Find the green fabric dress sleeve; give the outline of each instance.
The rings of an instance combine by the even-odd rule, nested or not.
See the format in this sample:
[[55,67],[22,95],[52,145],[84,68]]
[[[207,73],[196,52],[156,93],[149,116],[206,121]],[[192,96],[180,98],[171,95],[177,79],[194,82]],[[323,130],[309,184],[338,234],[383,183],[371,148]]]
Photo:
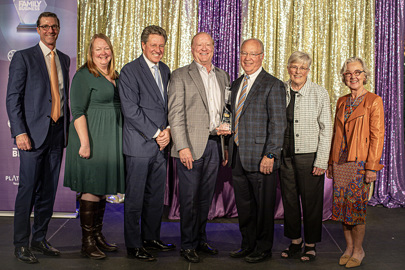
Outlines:
[[90,99],[91,93],[90,81],[94,76],[89,72],[87,68],[83,68],[76,73],[72,81],[70,98],[72,115],[73,117],[73,121],[82,116],[82,115],[86,115]]

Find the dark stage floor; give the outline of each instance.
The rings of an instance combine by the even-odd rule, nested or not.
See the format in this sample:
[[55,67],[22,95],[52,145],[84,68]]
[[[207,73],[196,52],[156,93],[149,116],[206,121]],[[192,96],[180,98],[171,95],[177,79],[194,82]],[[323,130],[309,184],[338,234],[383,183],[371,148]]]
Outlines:
[[[340,224],[330,221],[323,222],[323,241],[317,245],[318,257],[313,263],[302,263],[298,260],[287,260],[280,258],[280,252],[290,243],[283,235],[282,220],[276,221],[275,238],[272,258],[264,262],[256,264],[249,264],[240,259],[233,259],[228,256],[229,252],[239,247],[240,240],[237,219],[217,219],[209,223],[207,227],[208,236],[211,244],[221,250],[218,256],[201,255],[202,262],[195,264],[188,263],[179,256],[180,237],[179,222],[165,220],[162,224],[162,240],[177,244],[177,251],[154,253],[159,259],[155,262],[144,262],[126,258],[126,252],[123,233],[123,205],[108,205],[105,222],[104,233],[109,239],[119,244],[120,250],[115,253],[110,253],[107,259],[99,261],[82,258],[79,253],[80,249],[81,230],[78,219],[53,219],[50,224],[48,239],[54,246],[60,249],[62,253],[61,257],[54,258],[37,254],[40,264],[28,265],[18,261],[13,254],[12,238],[13,228],[13,217],[0,217],[0,270],[11,269],[135,269],[162,269],[167,270],[176,269],[217,269],[224,270],[253,269],[257,270],[266,269],[345,269],[337,264],[344,247],[344,240]],[[379,207],[369,207],[364,247],[366,256],[360,269],[371,269],[375,270],[384,269],[404,269],[405,261],[405,208],[395,209],[390,209]]]

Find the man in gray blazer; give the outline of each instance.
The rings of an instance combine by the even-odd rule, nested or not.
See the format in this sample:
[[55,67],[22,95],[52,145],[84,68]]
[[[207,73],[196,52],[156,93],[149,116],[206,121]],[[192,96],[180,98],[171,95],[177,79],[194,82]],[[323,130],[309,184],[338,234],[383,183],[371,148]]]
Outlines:
[[219,166],[221,162],[220,141],[215,129],[219,126],[224,105],[225,89],[229,84],[229,75],[224,71],[212,65],[212,59],[214,51],[214,41],[209,34],[202,32],[193,37],[191,47],[194,60],[191,64],[176,70],[172,73],[168,91],[168,117],[171,129],[172,143],[171,155],[176,158],[176,163],[179,180],[179,193],[181,224],[181,254],[188,262],[200,262],[196,250],[215,255],[219,251],[207,244],[207,238],[205,229],[210,205],[213,197]]
[[232,169],[232,173],[236,204],[238,211],[239,225],[242,236],[241,248],[229,254],[234,258],[245,258],[245,261],[253,263],[262,261],[271,255],[271,250],[273,242],[274,226],[274,211],[277,182],[277,171],[280,165],[280,158],[286,124],[285,101],[285,90],[283,82],[269,74],[262,68],[263,54],[263,43],[257,39],[250,39],[243,42],[241,49],[241,65],[245,74],[232,83],[231,89],[232,93],[231,102],[233,119],[232,125],[233,132],[229,142],[229,162]]

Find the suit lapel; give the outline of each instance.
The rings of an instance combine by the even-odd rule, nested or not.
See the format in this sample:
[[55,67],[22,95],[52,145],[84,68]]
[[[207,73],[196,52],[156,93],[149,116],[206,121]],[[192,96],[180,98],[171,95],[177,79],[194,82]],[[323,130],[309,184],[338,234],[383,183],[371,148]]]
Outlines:
[[265,73],[264,69],[262,69],[262,70],[257,77],[249,92],[245,102],[242,109],[241,116],[243,115],[246,109],[254,98],[255,96],[258,92],[260,88],[261,82],[263,80]]
[[35,56],[33,56],[37,59],[37,63],[39,63],[39,67],[43,75],[43,77],[46,82],[47,87],[50,94],[50,80],[48,71],[46,65],[45,59],[42,51],[39,45],[39,43],[35,48]]
[[240,87],[241,81],[242,83],[243,76],[241,76],[233,83],[231,91],[231,103],[232,121],[232,129],[234,130],[235,122],[235,118],[236,110],[235,112],[236,102],[236,98]]
[[199,73],[197,66],[195,62],[194,62],[190,64],[189,73],[192,79],[197,87],[198,92],[199,92],[205,107],[207,107],[206,108],[208,112],[208,104],[207,97],[204,85],[200,74]]
[[[161,68],[161,76],[163,85],[164,95],[165,99],[164,100],[165,110],[167,110],[167,104],[168,104],[167,102],[168,98],[167,94],[167,90],[169,78],[168,77],[168,73],[164,72],[163,73]],[[162,67],[162,62],[160,62],[159,66]]]
[[[149,67],[143,57],[145,56],[141,55],[139,58],[140,60],[140,64],[142,71],[152,87],[152,88],[161,104],[165,107],[165,105],[161,93]],[[163,79],[162,80],[163,82]]]

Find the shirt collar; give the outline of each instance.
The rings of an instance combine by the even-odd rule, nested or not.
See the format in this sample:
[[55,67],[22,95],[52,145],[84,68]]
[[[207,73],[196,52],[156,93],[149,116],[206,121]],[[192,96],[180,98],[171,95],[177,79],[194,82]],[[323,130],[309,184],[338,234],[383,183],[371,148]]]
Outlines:
[[[249,76],[249,80],[253,80],[254,81],[258,75],[259,75],[263,68],[261,66],[258,70],[253,73],[249,75],[247,76]],[[244,74],[245,77],[247,74]]]
[[[39,45],[42,51],[45,56],[49,55],[51,51],[51,49],[50,49],[41,41],[40,40]],[[56,46],[53,50],[57,56]]]
[[[305,96],[308,91],[308,89],[311,83],[310,79],[307,76],[307,79],[305,83],[302,88],[298,91],[295,91],[298,93],[303,96]],[[291,80],[292,79],[288,80],[287,85],[288,85],[288,89],[292,89],[291,86]]]
[[149,68],[152,69],[153,67],[153,66],[157,65],[159,68],[159,63],[156,64],[152,62],[143,54],[142,54],[144,58],[144,59],[146,62]]
[[[199,70],[205,70],[203,71],[207,72],[207,69],[205,67],[194,60],[194,61],[196,64]],[[211,71],[215,73],[215,67],[212,63],[211,66]]]

